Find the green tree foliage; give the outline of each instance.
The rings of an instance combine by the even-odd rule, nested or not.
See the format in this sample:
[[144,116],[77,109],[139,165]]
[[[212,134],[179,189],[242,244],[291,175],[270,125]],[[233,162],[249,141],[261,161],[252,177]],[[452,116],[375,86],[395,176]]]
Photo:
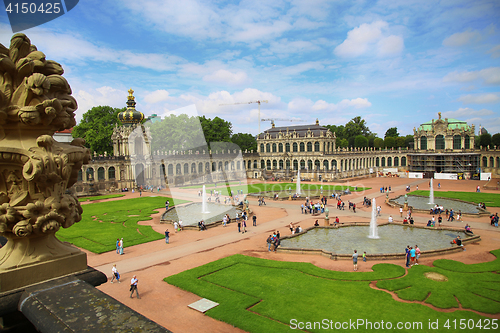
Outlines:
[[98,154],[104,154],[105,151],[112,156],[113,150],[113,146],[111,138],[113,130],[116,124],[121,125],[121,123],[118,119],[118,114],[127,108],[113,108],[109,106],[97,106],[89,110],[84,114],[80,123],[73,128],[72,135],[75,138],[84,138],[86,142],[84,145],[92,151]]
[[391,137],[395,137],[393,138],[399,137],[399,134],[397,130],[397,127],[390,127],[386,132],[384,138]]
[[341,139],[336,141],[336,145],[337,147],[346,148],[348,145],[348,140],[346,139]]
[[406,147],[405,142],[405,137],[398,137],[396,138],[395,139],[395,146],[398,147]]
[[190,117],[186,114],[176,115],[172,114],[167,117],[164,117],[161,122],[149,123],[146,125],[150,127],[151,139],[151,147],[152,151],[160,150],[161,151],[169,151],[173,150],[178,151],[191,150],[208,150],[203,134],[203,130],[198,117]]
[[256,139],[253,135],[245,133],[238,133],[231,136],[231,142],[232,142],[238,145],[243,152],[247,149],[250,153],[251,150],[257,151],[257,143]]
[[396,144],[395,139],[394,137],[386,137],[384,140],[384,146],[387,148],[391,148],[395,147]]
[[329,129],[332,133],[335,133],[337,139],[341,139],[345,138],[345,129],[344,125],[326,125],[325,127]]
[[199,118],[205,137],[206,141],[209,145],[213,142],[231,142],[232,129],[232,125],[231,123],[220,118],[216,117],[212,119],[201,116]]
[[487,133],[483,134],[481,134],[479,138],[479,145],[483,147],[487,147],[491,144],[492,138],[491,134]]
[[493,146],[500,147],[500,133],[497,133],[492,136],[491,143]]
[[355,147],[368,147],[368,139],[366,137],[362,135],[359,135],[355,137],[354,144]]
[[361,134],[362,135],[366,137],[367,136],[371,134],[371,132],[367,126],[366,121],[359,116],[357,116],[350,120],[345,126],[345,137],[350,138],[350,137],[354,137]]
[[382,148],[384,145],[384,140],[380,138],[378,138],[378,137],[374,139],[374,147],[377,148]]
[[376,135],[372,133],[373,134],[371,134],[367,137],[368,141],[368,147],[374,147],[374,141],[377,137]]
[[412,148],[414,145],[414,136],[412,135],[406,135],[405,138],[405,147],[410,148]]

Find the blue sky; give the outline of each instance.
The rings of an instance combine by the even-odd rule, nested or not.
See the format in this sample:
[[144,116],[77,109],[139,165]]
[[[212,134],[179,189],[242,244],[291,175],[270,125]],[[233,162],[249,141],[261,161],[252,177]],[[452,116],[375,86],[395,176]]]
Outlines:
[[[138,109],[146,114],[166,115],[179,108],[194,104],[199,114],[212,118],[218,116],[233,123],[233,132],[258,133],[257,104],[226,106],[218,105],[269,99],[261,107],[261,118],[301,119],[305,123],[277,121],[277,126],[312,124],[318,118],[321,124],[344,124],[355,116],[362,116],[372,131],[383,137],[388,128],[396,126],[402,135],[412,134],[415,126],[437,117],[439,111],[444,117],[461,119],[476,125],[476,133],[482,124],[491,134],[500,132],[500,1],[432,1],[392,0],[384,1],[283,0],[220,1],[120,0],[107,1],[83,0],[70,12],[41,26],[23,31],[48,58],[61,63],[79,105],[78,118],[91,107],[99,105],[125,106],[128,88],[134,88]],[[0,43],[8,46],[12,35],[7,14],[0,14]],[[262,131],[270,126],[270,122],[261,122]]]

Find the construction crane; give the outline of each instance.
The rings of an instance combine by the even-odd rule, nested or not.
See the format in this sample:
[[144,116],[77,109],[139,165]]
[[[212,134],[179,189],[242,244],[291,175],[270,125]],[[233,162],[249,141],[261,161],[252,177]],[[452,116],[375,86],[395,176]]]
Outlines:
[[272,128],[273,127],[275,126],[274,121],[282,121],[299,122],[307,122],[304,120],[296,119],[292,119],[274,118],[267,118],[265,119],[261,119],[261,121],[271,121]]
[[260,100],[256,101],[244,102],[235,103],[223,104],[219,104],[220,106],[227,105],[247,104],[257,103],[258,105],[258,109],[259,127],[259,133],[258,133],[259,135],[261,130],[260,127],[260,118],[261,120],[260,111],[260,107],[261,103],[268,103],[268,100]]

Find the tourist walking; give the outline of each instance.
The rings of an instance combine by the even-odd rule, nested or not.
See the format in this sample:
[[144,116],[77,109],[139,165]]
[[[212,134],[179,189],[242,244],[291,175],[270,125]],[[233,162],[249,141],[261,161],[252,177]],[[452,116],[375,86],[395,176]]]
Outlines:
[[123,255],[124,251],[124,245],[123,238],[121,238],[119,242],[119,254],[122,255]]
[[272,235],[268,235],[270,236],[267,239],[268,249],[269,253],[271,250],[271,246],[273,242],[273,238]]
[[115,279],[119,282],[117,283],[121,283],[120,279],[120,275],[118,271],[117,272],[116,264],[114,264],[112,268],[112,277],[110,282],[113,283],[115,282],[113,282]]
[[120,254],[120,240],[121,239],[117,238],[116,245],[116,253],[119,254]]
[[401,206],[399,210],[400,212],[400,217],[403,217],[403,209]]
[[257,220],[256,214],[255,216],[254,214],[252,218],[253,220],[253,226],[257,226],[256,222]]
[[166,244],[169,244],[169,233],[170,233],[167,228],[165,231],[165,240]]
[[357,250],[354,250],[354,254],[352,256],[353,261],[354,271],[357,271],[357,261],[358,257]]
[[130,292],[131,290],[130,298],[133,298],[133,294],[135,290],[137,298],[138,299],[140,299],[139,292],[138,294],[138,289],[137,284],[138,286],[138,280],[136,276],[137,275],[134,275],[131,280]]
[[409,245],[408,245],[405,250],[405,254],[406,266],[408,269],[410,266],[410,249]]

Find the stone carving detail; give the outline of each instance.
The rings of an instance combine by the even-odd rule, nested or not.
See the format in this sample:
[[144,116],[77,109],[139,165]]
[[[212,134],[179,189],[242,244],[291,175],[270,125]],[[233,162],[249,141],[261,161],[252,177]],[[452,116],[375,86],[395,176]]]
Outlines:
[[61,227],[66,228],[81,220],[82,209],[76,197],[65,191],[76,182],[80,168],[90,160],[89,150],[83,147],[84,139],[75,139],[71,144],[57,143],[52,137],[55,131],[72,128],[76,124],[74,116],[77,105],[67,81],[61,76],[64,71],[59,63],[46,59],[44,54],[36,49],[25,34],[17,34],[12,37],[9,49],[0,44],[0,234],[8,238],[8,242],[0,251],[0,271],[6,270],[72,254],[80,251],[56,239],[55,232]]

